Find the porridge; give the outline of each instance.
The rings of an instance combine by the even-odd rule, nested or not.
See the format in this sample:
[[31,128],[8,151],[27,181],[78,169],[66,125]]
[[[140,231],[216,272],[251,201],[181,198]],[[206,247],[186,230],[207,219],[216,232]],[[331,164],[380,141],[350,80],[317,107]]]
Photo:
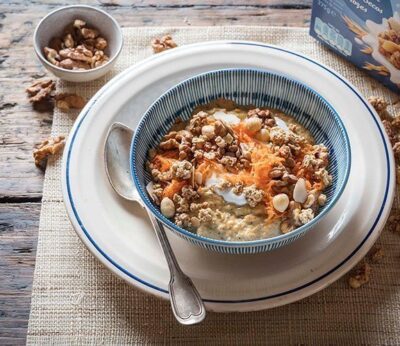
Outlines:
[[331,184],[332,178],[327,171],[328,163],[328,149],[322,144],[315,144],[311,133],[293,118],[277,110],[246,107],[240,107],[228,100],[219,100],[208,105],[195,109],[189,121],[177,121],[156,148],[150,150],[148,156],[148,169],[151,174],[152,180],[147,187],[149,194],[160,209],[161,213],[179,226],[188,230],[209,238],[232,241],[247,241],[268,238],[289,232],[311,221],[326,200],[323,190]]

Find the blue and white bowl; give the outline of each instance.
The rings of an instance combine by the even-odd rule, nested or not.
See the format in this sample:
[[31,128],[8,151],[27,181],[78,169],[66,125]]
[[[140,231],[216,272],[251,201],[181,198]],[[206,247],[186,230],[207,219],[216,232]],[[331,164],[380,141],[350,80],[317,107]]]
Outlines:
[[[141,197],[148,209],[168,228],[181,237],[192,243],[207,249],[225,253],[240,254],[265,252],[285,245],[297,239],[303,235],[325,216],[338,200],[344,189],[348,179],[350,168],[350,148],[348,136],[340,118],[333,108],[315,91],[303,84],[287,77],[262,70],[250,69],[225,69],[205,73],[191,78],[173,87],[156,100],[143,116],[136,130],[131,146],[131,171],[134,182]],[[251,241],[235,242],[211,239],[196,234],[179,227],[162,215],[158,208],[151,200],[146,190],[146,186],[150,180],[150,175],[146,170],[145,165],[149,149],[156,147],[178,117],[184,120],[189,119],[194,108],[220,98],[233,100],[240,105],[252,105],[258,107],[268,107],[278,109],[292,116],[312,133],[317,143],[324,143],[330,151],[330,164],[328,168],[333,177],[333,184],[325,190],[327,201],[313,220],[289,233],[266,239]]]

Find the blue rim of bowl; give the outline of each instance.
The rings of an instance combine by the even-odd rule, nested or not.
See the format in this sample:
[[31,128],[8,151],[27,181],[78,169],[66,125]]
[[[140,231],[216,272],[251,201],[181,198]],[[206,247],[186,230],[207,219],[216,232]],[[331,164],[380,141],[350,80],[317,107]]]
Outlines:
[[[88,5],[79,4],[73,5],[63,6],[52,11],[43,17],[37,25],[34,31],[33,38],[33,46],[36,54],[38,58],[41,63],[61,72],[65,72],[78,75],[88,74],[90,72],[98,71],[104,69],[112,63],[116,61],[122,50],[124,42],[124,40],[121,28],[119,24],[114,17],[113,17],[105,11],[101,9]],[[121,38],[121,42],[114,56],[110,57],[109,61],[105,64],[98,67],[93,68],[89,70],[70,70],[62,68],[52,64],[45,58],[41,49],[36,43],[38,29],[42,25],[45,20],[51,16],[56,13],[71,8],[83,8],[92,10],[100,13],[106,16],[113,22],[117,29]]]
[[[382,129],[379,125],[378,117],[372,112],[371,108],[358,91],[344,78],[326,66],[301,54],[276,46],[266,44],[244,41],[224,41],[223,44],[232,45],[244,45],[270,49],[280,51],[298,57],[318,66],[338,79],[349,88],[352,93],[354,93],[363,104],[376,125],[381,138],[385,153],[386,165],[386,183],[383,200],[378,213],[372,225],[365,236],[350,254],[333,267],[318,277],[304,284],[285,291],[260,297],[235,300],[220,300],[203,298],[204,302],[223,304],[237,304],[248,303],[267,300],[276,298],[291,294],[311,286],[321,280],[330,275],[341,267],[353,257],[358,252],[375,230],[381,218],[383,211],[388,200],[389,189],[394,172],[393,159],[390,159],[388,145]],[[133,274],[119,264],[108,255],[95,241],[84,224],[76,208],[71,189],[70,174],[70,163],[73,145],[80,128],[92,108],[105,91],[104,86],[96,95],[81,114],[71,139],[66,158],[65,167],[65,176],[63,180],[67,192],[68,200],[63,200],[68,208],[68,201],[70,207],[83,234],[76,232],[83,239],[82,235],[84,235],[90,243],[103,257],[123,274],[145,286],[161,293],[168,294],[168,290],[159,287]],[[117,76],[110,83],[116,82],[121,76]],[[84,245],[88,245],[84,240]],[[393,194],[391,200],[393,202]],[[161,54],[168,54],[168,52]]]
[[[342,194],[347,184],[351,168],[351,151],[349,138],[344,125],[340,117],[335,110],[326,99],[313,89],[305,84],[283,74],[268,71],[264,69],[248,68],[229,68],[227,69],[219,69],[210,71],[193,76],[177,84],[169,89],[153,102],[142,117],[136,129],[131,143],[130,156],[130,161],[131,175],[137,189],[142,200],[156,218],[165,225],[177,232],[196,241],[217,246],[238,248],[243,247],[247,248],[256,246],[257,247],[280,242],[289,239],[306,232],[318,223],[334,206]],[[273,75],[285,78],[291,82],[307,89],[316,95],[320,100],[330,111],[339,127],[345,141],[346,159],[345,166],[346,171],[344,179],[339,187],[339,191],[335,194],[328,204],[313,220],[289,233],[283,234],[275,237],[250,241],[244,241],[236,242],[213,239],[196,234],[178,226],[167,218],[163,216],[157,207],[155,207],[141,187],[137,174],[137,168],[135,156],[140,133],[151,113],[164,99],[176,91],[176,89],[185,85],[196,79],[209,75],[225,72],[236,71],[254,71],[269,75]]]

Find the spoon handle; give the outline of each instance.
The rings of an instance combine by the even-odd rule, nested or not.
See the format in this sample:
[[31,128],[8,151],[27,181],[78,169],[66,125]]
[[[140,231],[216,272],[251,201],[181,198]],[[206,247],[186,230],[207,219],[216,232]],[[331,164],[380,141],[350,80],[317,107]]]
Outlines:
[[183,273],[177,261],[165,232],[163,225],[148,211],[151,222],[155,231],[164,254],[170,271],[169,291],[171,304],[174,315],[178,322],[184,325],[196,324],[200,322],[205,318],[206,312],[203,302],[198,292],[190,278]]

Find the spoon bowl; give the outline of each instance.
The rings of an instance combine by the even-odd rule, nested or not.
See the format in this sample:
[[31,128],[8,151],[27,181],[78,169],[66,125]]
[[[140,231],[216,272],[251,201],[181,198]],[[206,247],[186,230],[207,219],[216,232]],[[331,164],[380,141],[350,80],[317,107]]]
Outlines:
[[130,146],[134,131],[124,124],[116,122],[110,128],[107,135],[104,153],[106,174],[111,185],[118,194],[125,199],[137,202],[143,206],[143,204],[133,183],[130,174],[130,167],[128,157],[129,159],[129,154]]

